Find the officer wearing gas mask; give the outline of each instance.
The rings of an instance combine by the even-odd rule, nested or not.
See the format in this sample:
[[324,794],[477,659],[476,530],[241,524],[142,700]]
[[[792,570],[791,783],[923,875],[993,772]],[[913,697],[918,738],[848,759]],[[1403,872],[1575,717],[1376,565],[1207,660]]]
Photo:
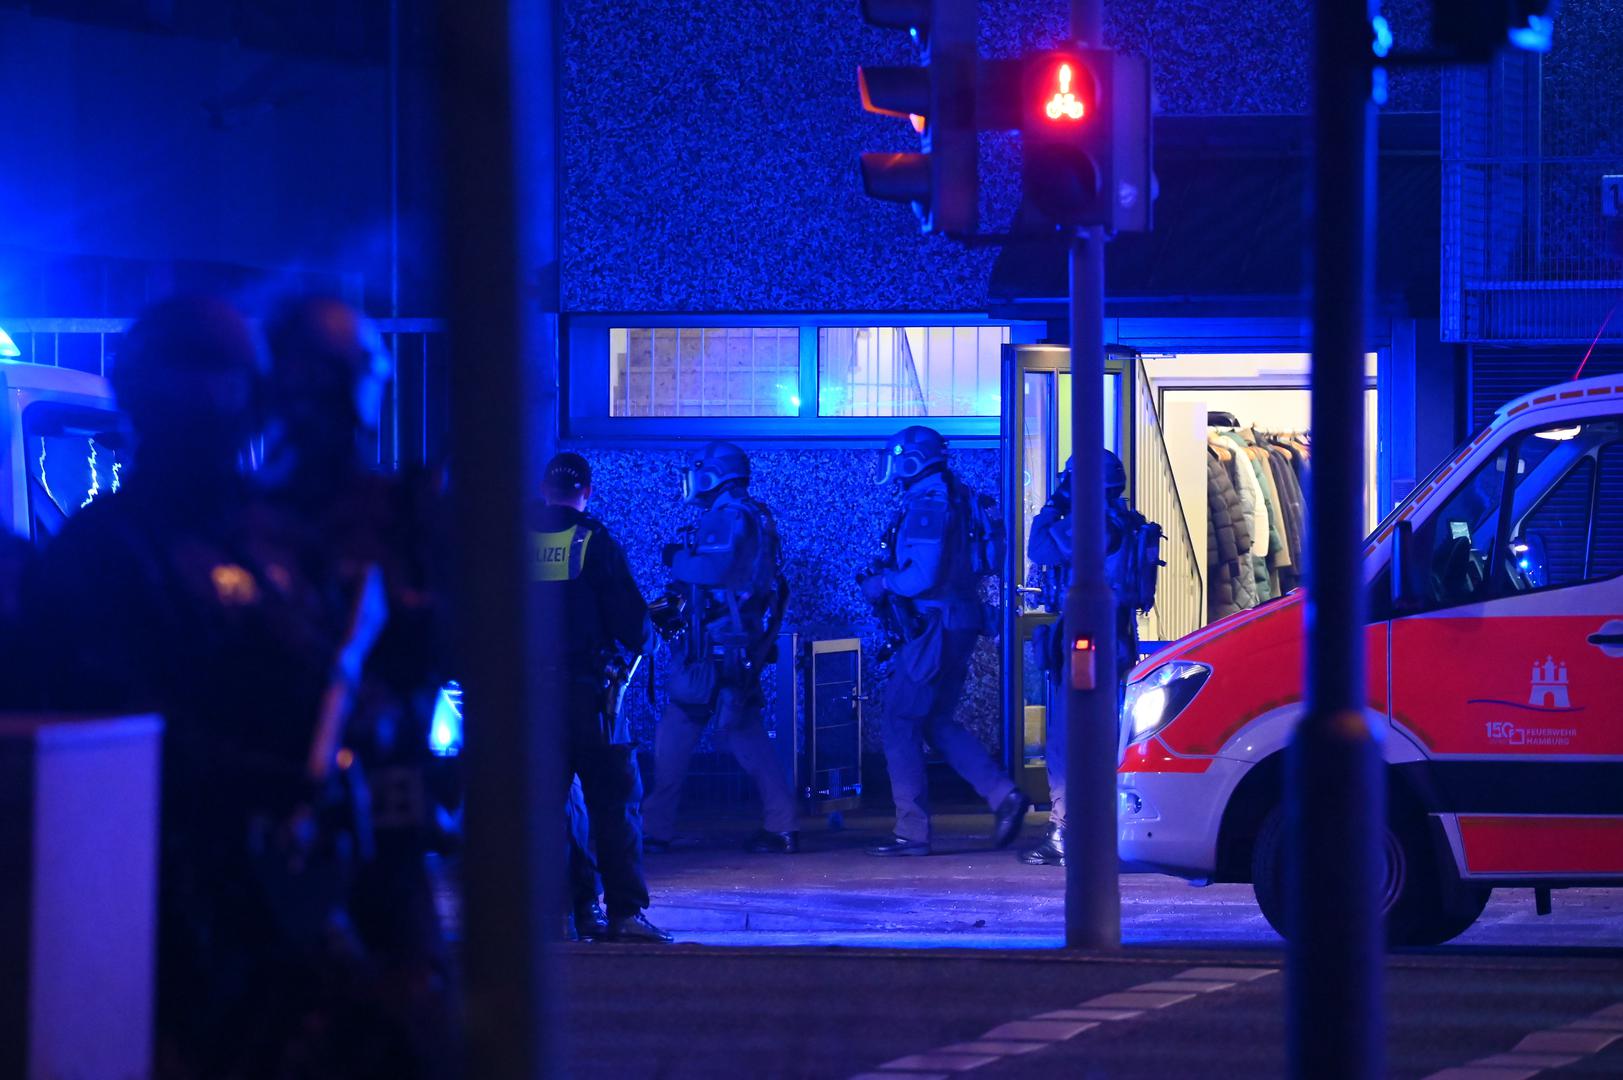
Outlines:
[[878,606],[891,595],[906,599],[917,614],[911,634],[896,653],[884,698],[883,741],[896,809],[894,837],[868,849],[870,854],[884,856],[926,855],[930,850],[930,826],[923,742],[927,739],[976,790],[996,816],[992,840],[1001,849],[1014,841],[1031,804],[971,732],[953,720],[974,650],[989,621],[980,592],[981,578],[997,570],[978,526],[978,498],[949,469],[946,440],[930,427],[912,426],[895,435],[886,445],[881,485],[896,483],[903,488],[902,504],[891,531],[896,539],[888,554],[888,565],[859,579],[866,599]]
[[[1020,853],[1020,860],[1029,865],[1064,865],[1066,802],[1066,725],[1063,711],[1066,689],[1062,675],[1064,630],[1057,622],[1038,638],[1036,649],[1048,678],[1049,704],[1045,752],[1051,799],[1050,825],[1040,845]],[[1126,541],[1145,521],[1125,503],[1126,477],[1122,462],[1108,449],[1104,453],[1104,480],[1106,504],[1106,563],[1097,570],[1109,580],[1115,598],[1117,655],[1114,673],[1118,686],[1137,659],[1137,622],[1132,605],[1124,594],[1121,565]],[[1032,523],[1027,556],[1043,577],[1043,600],[1049,612],[1060,613],[1072,581],[1072,545],[1071,520],[1072,462],[1068,459],[1046,503]]]
[[[642,915],[650,900],[643,874],[640,811],[642,788],[633,745],[621,719],[612,713],[605,699],[606,669],[624,652],[640,654],[648,641],[647,609],[622,548],[602,523],[584,512],[592,493],[591,468],[581,455],[564,451],[547,464],[542,482],[545,504],[532,510],[529,523],[532,558],[529,584],[537,603],[562,614],[566,627],[564,654],[541,661],[564,687],[565,748],[569,771],[579,777],[590,819],[607,909],[607,939],[615,941],[654,943],[672,940]],[[575,896],[577,933],[595,919],[586,895]]]
[[744,451],[731,443],[711,442],[683,474],[683,498],[702,512],[683,540],[665,547],[672,589],[686,601],[686,619],[672,646],[674,668],[667,682],[669,701],[656,733],[656,782],[644,808],[649,850],[667,849],[674,834],[677,810],[692,751],[705,726],[714,718],[720,739],[757,786],[765,809],[765,826],[748,841],[751,852],[791,854],[799,851],[796,802],[764,726],[761,671],[772,660],[788,597],[777,528],[770,510],[749,493],[750,463]]

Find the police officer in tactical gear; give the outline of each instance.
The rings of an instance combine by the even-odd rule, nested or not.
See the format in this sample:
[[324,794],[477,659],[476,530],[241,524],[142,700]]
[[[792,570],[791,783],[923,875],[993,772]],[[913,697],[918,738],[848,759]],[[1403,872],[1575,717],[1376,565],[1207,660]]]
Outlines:
[[460,1050],[456,1018],[459,1008],[454,963],[440,927],[427,858],[438,839],[432,794],[436,784],[454,784],[455,759],[437,759],[429,749],[429,728],[439,689],[448,678],[438,535],[445,518],[431,474],[420,470],[378,471],[375,464],[385,391],[394,366],[376,326],[355,308],[330,296],[293,297],[278,305],[264,325],[272,361],[266,386],[264,456],[255,480],[301,554],[301,562],[320,591],[332,626],[348,625],[368,588],[376,590],[379,620],[372,648],[343,676],[353,705],[343,727],[324,737],[349,751],[346,782],[365,791],[366,827],[350,889],[349,913],[379,975],[373,993],[383,1022],[377,1041],[389,1043],[393,1056],[376,1067],[403,1078],[447,1075],[455,1070]]
[[[565,743],[568,772],[579,777],[590,818],[608,914],[606,935],[611,941],[668,943],[672,937],[649,922],[643,912],[650,902],[642,867],[641,807],[642,787],[633,745],[622,720],[605,716],[605,671],[620,651],[639,654],[648,641],[647,607],[631,573],[624,551],[602,523],[584,512],[593,491],[589,463],[578,454],[563,451],[547,464],[542,481],[545,504],[533,510],[530,522],[532,552],[531,589],[560,591],[555,608],[566,621],[563,656],[544,660],[542,667],[552,667],[564,688]],[[576,899],[576,931],[596,914]]]
[[[1019,853],[1021,861],[1029,865],[1064,865],[1066,805],[1066,726],[1063,711],[1066,689],[1062,675],[1064,630],[1056,622],[1043,637],[1039,654],[1049,682],[1049,703],[1045,753],[1051,798],[1050,822],[1044,840],[1034,848]],[[1106,565],[1097,570],[1109,579],[1116,602],[1117,655],[1114,672],[1119,684],[1138,659],[1137,622],[1133,608],[1121,594],[1118,563],[1122,556],[1132,512],[1125,503],[1126,477],[1122,462],[1108,449],[1104,453],[1104,480],[1106,503]],[[1069,458],[1044,506],[1032,523],[1027,558],[1047,576],[1048,587],[1044,590],[1050,611],[1061,612],[1072,574],[1071,495],[1072,464]]]
[[312,732],[338,656],[364,654],[366,641],[332,630],[298,555],[256,524],[254,504],[238,463],[256,428],[255,400],[263,375],[259,349],[242,317],[221,300],[181,296],[155,304],[136,321],[113,359],[112,383],[136,444],[125,482],[75,514],[34,566],[24,590],[42,705],[63,711],[160,711],[164,718],[156,1035],[159,1076],[171,1077],[337,1075],[355,1045],[335,1046],[333,1018],[354,1013],[352,943],[346,934],[344,830],[329,823],[329,790],[308,769]]
[[875,856],[924,855],[930,852],[930,826],[923,742],[927,739],[987,802],[995,816],[993,843],[1001,849],[1014,841],[1031,804],[971,732],[953,720],[966,679],[970,659],[987,621],[972,546],[972,502],[974,496],[949,469],[946,440],[930,427],[911,426],[895,436],[886,444],[881,484],[898,483],[903,489],[902,505],[892,531],[896,538],[887,567],[860,580],[865,597],[877,605],[892,595],[908,602],[917,612],[913,634],[896,653],[884,698],[883,741],[896,809],[894,837],[867,850]]
[[683,474],[683,500],[703,510],[686,541],[666,546],[665,556],[674,587],[687,595],[686,626],[672,645],[674,668],[667,682],[669,701],[656,735],[656,783],[645,807],[650,850],[668,847],[674,833],[677,810],[692,751],[706,724],[715,719],[720,739],[755,783],[764,805],[765,826],[749,840],[749,851],[789,854],[799,852],[796,803],[764,725],[763,667],[772,660],[787,598],[778,530],[769,508],[749,494],[750,462],[743,450],[728,442],[711,442]]

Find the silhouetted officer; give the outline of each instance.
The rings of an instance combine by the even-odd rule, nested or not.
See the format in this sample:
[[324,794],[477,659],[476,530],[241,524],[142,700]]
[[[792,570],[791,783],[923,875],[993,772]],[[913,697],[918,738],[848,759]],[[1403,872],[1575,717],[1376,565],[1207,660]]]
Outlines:
[[656,733],[656,783],[646,807],[650,848],[667,846],[674,835],[676,815],[692,752],[706,725],[714,718],[720,739],[755,783],[764,805],[765,827],[750,838],[749,849],[757,853],[798,853],[797,805],[764,725],[763,667],[773,660],[787,598],[787,584],[781,569],[781,545],[771,510],[749,493],[750,461],[742,449],[728,442],[711,442],[683,474],[683,499],[704,511],[683,542],[668,545],[665,552],[673,587],[686,599],[687,624],[672,649],[676,664],[667,684],[669,701]]
[[332,822],[332,789],[308,769],[314,729],[337,656],[365,653],[366,631],[334,632],[295,555],[256,528],[238,463],[254,430],[254,398],[261,374],[260,354],[242,317],[222,302],[194,297],[163,301],[142,315],[120,345],[110,377],[134,433],[134,458],[119,492],[102,495],[72,518],[38,560],[25,586],[24,605],[45,705],[66,711],[158,711],[164,716],[159,924],[158,1075],[168,1077],[281,1076],[298,1061],[326,1068],[338,1059],[330,1033],[355,968],[343,910],[350,834]]
[[393,365],[373,324],[350,306],[330,297],[310,296],[285,301],[265,323],[271,359],[265,406],[264,460],[256,476],[270,511],[260,524],[299,553],[304,574],[320,588],[324,617],[339,632],[372,604],[377,621],[368,650],[339,664],[342,724],[322,733],[325,754],[346,755],[348,785],[364,794],[359,853],[348,908],[378,974],[370,1005],[377,1029],[371,1069],[394,1076],[445,1076],[454,1072],[458,1058],[456,978],[440,926],[426,859],[436,835],[430,770],[453,766],[431,754],[429,732],[438,689],[447,680],[440,599],[438,525],[446,518],[429,472],[383,474],[375,465],[382,405]]
[[896,538],[887,566],[861,579],[864,594],[876,604],[891,594],[904,599],[916,612],[916,629],[895,655],[884,696],[883,741],[896,809],[895,836],[867,850],[875,856],[922,855],[930,852],[930,827],[923,743],[927,739],[987,802],[995,815],[993,843],[1002,848],[1013,841],[1031,804],[970,731],[954,721],[973,651],[987,624],[986,611],[979,589],[982,576],[995,571],[995,560],[974,550],[991,539],[977,533],[975,497],[949,469],[946,441],[931,428],[913,425],[887,442],[881,484],[898,483],[904,488],[902,508],[892,530]]
[[[1039,657],[1049,682],[1045,754],[1051,801],[1050,823],[1045,838],[1037,847],[1019,853],[1021,861],[1030,865],[1064,865],[1064,832],[1066,817],[1066,770],[1067,734],[1064,713],[1066,686],[1062,675],[1064,628],[1056,622],[1040,640]],[[1126,474],[1116,454],[1104,451],[1106,514],[1106,564],[1096,569],[1110,583],[1115,597],[1117,654],[1114,675],[1119,683],[1137,661],[1137,620],[1131,603],[1123,596],[1122,567],[1124,545],[1142,520],[1125,503]],[[1068,459],[1047,502],[1032,523],[1027,557],[1047,575],[1048,587],[1044,590],[1050,611],[1061,612],[1072,578],[1071,493],[1071,463]]]
[[[622,548],[602,523],[584,513],[592,493],[590,465],[578,454],[565,452],[555,456],[545,469],[543,484],[544,505],[534,510],[529,524],[532,555],[530,589],[556,591],[546,608],[561,613],[565,628],[562,655],[539,658],[539,666],[551,668],[564,688],[565,756],[568,772],[579,777],[589,814],[607,910],[609,940],[664,943],[672,939],[642,915],[650,900],[642,871],[641,810],[642,788],[633,745],[621,719],[607,714],[608,668],[620,651],[641,653],[649,637],[646,604],[632,576]],[[576,911],[577,930],[583,913]]]

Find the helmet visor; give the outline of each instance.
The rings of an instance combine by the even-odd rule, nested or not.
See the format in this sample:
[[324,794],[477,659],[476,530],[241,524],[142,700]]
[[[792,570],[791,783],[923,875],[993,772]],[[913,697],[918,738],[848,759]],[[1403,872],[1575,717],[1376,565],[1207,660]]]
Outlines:
[[881,476],[877,482],[877,486],[884,486],[903,478],[904,474],[902,466],[903,451],[901,445],[892,445],[884,451]]

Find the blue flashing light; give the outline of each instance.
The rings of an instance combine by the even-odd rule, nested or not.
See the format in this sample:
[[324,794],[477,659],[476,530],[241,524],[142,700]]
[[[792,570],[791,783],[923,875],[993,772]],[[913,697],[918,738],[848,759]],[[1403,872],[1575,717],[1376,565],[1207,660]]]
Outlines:
[[458,755],[463,745],[463,721],[462,690],[458,682],[452,681],[441,688],[437,696],[432,716],[429,733],[429,748],[436,756],[447,757]]
[[1509,32],[1509,41],[1512,46],[1521,50],[1540,53],[1549,52],[1552,46],[1554,21],[1553,17],[1548,15],[1528,15],[1528,26],[1512,28]]
[[1383,68],[1376,68],[1371,74],[1371,96],[1374,103],[1378,106],[1383,106],[1387,104],[1389,96],[1389,81],[1387,71]]
[[802,405],[802,399],[797,395],[791,395],[789,400],[792,408],[798,411]]
[[21,356],[21,351],[15,344],[13,340],[4,329],[0,327],[0,359],[15,359]]
[[1394,38],[1388,20],[1382,15],[1376,15],[1372,21],[1372,27],[1374,34],[1373,50],[1375,55],[1382,58],[1389,56],[1394,42]]

